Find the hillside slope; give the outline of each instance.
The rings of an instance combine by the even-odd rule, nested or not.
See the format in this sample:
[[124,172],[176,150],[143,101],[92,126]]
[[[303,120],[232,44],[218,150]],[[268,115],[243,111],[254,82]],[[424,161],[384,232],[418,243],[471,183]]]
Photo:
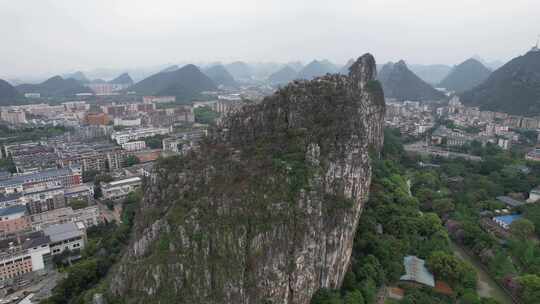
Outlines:
[[364,55],[352,66],[350,76],[330,75],[311,81],[295,81],[258,104],[246,106],[224,120],[223,125],[212,129],[208,138],[201,143],[200,151],[183,157],[167,158],[160,161],[155,171],[156,175],[146,187],[145,196],[135,221],[135,232],[129,250],[115,270],[109,285],[111,293],[127,303],[157,303],[258,304],[262,303],[309,304],[313,294],[320,288],[339,288],[349,265],[355,231],[368,196],[371,177],[369,149],[376,155],[383,142],[384,95],[376,79],[375,59],[370,55]]
[[478,86],[461,94],[461,99],[465,104],[477,106],[485,110],[500,111],[512,114],[529,116],[540,115],[540,51],[530,51],[524,55],[515,58],[491,74],[487,80]]
[[179,69],[171,72],[160,72],[144,79],[130,87],[130,90],[142,95],[172,96],[176,96],[178,100],[188,100],[198,96],[202,91],[216,90],[217,88],[213,81],[205,75],[194,65],[187,65]]
[[447,89],[453,91],[460,93],[471,89],[476,86],[482,83],[488,78],[491,73],[491,70],[484,66],[480,61],[471,58],[456,66],[452,70],[447,77],[440,82],[439,86]]
[[385,64],[380,70],[378,79],[380,80],[386,97],[395,98],[401,101],[407,100],[420,101],[434,101],[444,99],[445,95],[435,89],[412,72],[408,68],[404,61],[400,61],[398,62]]

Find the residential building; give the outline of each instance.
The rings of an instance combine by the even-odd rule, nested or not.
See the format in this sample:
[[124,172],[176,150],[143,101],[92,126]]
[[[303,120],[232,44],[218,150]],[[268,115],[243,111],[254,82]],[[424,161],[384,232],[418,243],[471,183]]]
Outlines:
[[44,270],[45,266],[45,259],[50,253],[49,243],[50,241],[49,237],[45,236],[43,231],[26,233],[23,237],[18,236],[14,236],[0,240],[0,283],[12,280],[29,273]]
[[20,205],[25,205],[26,200],[22,192],[18,192],[20,193],[4,194],[0,194],[0,208],[3,208],[11,206]]
[[27,201],[26,206],[30,214],[39,213],[55,209],[65,207],[64,191],[64,187],[60,185],[53,185],[55,184],[49,186],[32,188],[27,191],[25,191],[24,195]]
[[60,158],[59,163],[61,167],[79,165],[84,172],[91,171],[97,171],[102,172],[115,170],[124,167],[127,155],[125,151],[113,144],[106,143],[104,144],[73,144],[58,148],[58,153]]
[[87,85],[96,95],[112,95],[114,91],[114,89],[113,84],[107,83],[92,83]]
[[94,193],[94,185],[90,183],[86,183],[88,184],[84,184],[64,189],[64,197],[67,203],[76,200],[90,201],[93,199]]
[[9,194],[25,191],[28,191],[28,189],[49,186],[53,184],[65,187],[71,187],[82,183],[82,171],[80,166],[72,166],[67,168],[46,170],[32,174],[16,176],[0,182],[0,193]]
[[159,135],[165,135],[171,132],[171,128],[138,128],[136,129],[129,129],[129,130],[113,132],[111,139],[115,141],[120,145],[130,141],[154,136]]
[[110,121],[110,120],[109,116],[105,113],[87,113],[86,117],[85,118],[85,123],[91,125],[108,125]]
[[25,206],[21,205],[14,205],[16,206],[11,206],[0,209],[0,233],[5,234],[10,234],[19,232],[27,230],[31,227],[29,218],[27,216],[27,211]]
[[0,119],[11,124],[23,124],[27,122],[25,112],[21,110],[2,110],[0,113]]
[[537,146],[532,150],[528,152],[525,156],[525,159],[533,161],[540,161],[540,146]]
[[61,224],[71,222],[82,222],[87,227],[95,226],[102,222],[99,207],[95,205],[84,208],[74,210],[70,207],[59,208],[44,212],[30,215],[32,230],[38,231],[52,225]]
[[114,118],[114,126],[133,127],[137,127],[141,125],[141,118],[137,117],[138,118]]
[[129,178],[118,180],[107,183],[102,183],[101,187],[103,198],[104,200],[108,200],[117,201],[122,200],[126,198],[130,192],[134,191],[140,187],[142,183],[141,177],[132,177]]
[[130,141],[132,142],[127,142],[122,144],[122,148],[127,151],[137,151],[142,150],[146,148],[146,144],[145,141]]
[[77,250],[81,250],[85,247],[86,241],[86,235],[85,226],[81,223],[68,222],[68,223],[52,225],[47,227],[43,229],[44,234],[51,240],[49,244],[51,255],[56,255],[60,254],[66,250],[74,251]]
[[176,102],[176,97],[174,96],[143,96],[143,103],[147,104],[152,103],[172,103]]
[[73,112],[82,112],[87,111],[90,109],[90,105],[88,104],[84,101],[72,101],[68,102],[63,102],[62,104],[64,107],[66,111]]
[[26,98],[37,99],[41,98],[41,97],[40,93],[25,93],[24,96]]

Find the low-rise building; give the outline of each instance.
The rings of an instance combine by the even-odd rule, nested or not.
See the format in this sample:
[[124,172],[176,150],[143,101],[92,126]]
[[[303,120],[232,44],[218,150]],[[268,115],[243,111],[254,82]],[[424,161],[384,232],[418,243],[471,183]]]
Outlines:
[[86,117],[85,118],[85,123],[91,125],[108,125],[110,121],[110,117],[105,113],[87,113]]
[[52,225],[61,224],[71,222],[82,222],[87,227],[95,226],[102,222],[99,207],[95,205],[75,210],[73,208],[69,207],[60,208],[36,214],[30,215],[32,230],[38,231]]
[[143,96],[143,103],[148,103],[146,104],[155,103],[172,103],[176,101],[176,97],[174,96]]
[[11,234],[27,230],[29,230],[31,226],[29,218],[27,216],[27,210],[25,206],[19,205],[11,206],[0,209],[0,233],[5,234]]
[[70,187],[81,184],[82,180],[82,171],[80,166],[72,166],[67,168],[46,170],[31,174],[16,176],[6,180],[0,181],[0,193],[9,194],[26,191],[32,188],[37,188],[51,185],[52,184],[60,185],[64,187]]
[[504,229],[506,230],[510,229],[510,225],[515,221],[521,218],[521,215],[517,214],[512,214],[510,215],[506,215],[494,217],[492,220],[498,225]]
[[121,145],[130,141],[144,138],[151,137],[158,135],[165,135],[171,132],[171,128],[140,128],[136,129],[129,129],[129,130],[113,132],[111,136],[112,140],[117,142],[117,144]]
[[21,110],[13,110],[9,109],[11,110],[4,110],[0,112],[0,119],[11,124],[23,124],[27,122],[25,112]]
[[45,257],[50,254],[49,244],[50,240],[42,231],[28,233],[22,236],[15,236],[0,240],[0,281],[1,283],[12,280],[31,272],[44,270],[45,266]]
[[64,197],[67,203],[68,203],[74,200],[78,200],[89,201],[93,198],[94,194],[94,188],[93,184],[89,183],[85,184],[84,184],[65,189],[64,192]]
[[129,193],[136,190],[141,187],[142,181],[141,177],[132,177],[123,179],[101,184],[102,195],[104,200],[118,201],[127,198]]
[[114,126],[133,127],[137,127],[141,125],[141,118],[137,117],[135,118],[114,118]]
[[137,151],[142,150],[146,148],[146,144],[145,141],[130,141],[132,142],[127,142],[123,144],[122,143],[122,148],[127,151]]
[[540,200],[540,186],[537,187],[532,189],[529,194],[529,198],[528,198],[527,202],[532,203],[534,203]]
[[23,193],[19,192],[20,193],[6,194],[0,194],[0,208],[4,208],[10,206],[21,205],[25,205],[26,201],[23,195]]
[[43,231],[46,236],[51,240],[49,244],[51,255],[57,255],[67,250],[72,251],[78,250],[82,250],[85,246],[86,242],[86,233],[84,225],[81,223],[68,222],[68,223],[53,225],[46,227]]

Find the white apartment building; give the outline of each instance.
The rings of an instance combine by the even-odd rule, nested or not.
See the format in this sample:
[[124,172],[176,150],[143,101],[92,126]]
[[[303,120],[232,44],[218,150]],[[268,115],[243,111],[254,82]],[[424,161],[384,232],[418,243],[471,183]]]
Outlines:
[[137,151],[142,150],[146,148],[146,143],[143,141],[132,141],[134,142],[129,142],[122,144],[122,148],[127,151]]
[[131,130],[113,132],[111,136],[112,140],[117,142],[117,144],[121,145],[130,141],[154,136],[159,135],[165,135],[171,132],[171,128],[139,128],[137,129],[129,129]]
[[141,125],[141,118],[118,118],[114,118],[114,126],[133,127],[137,127]]
[[126,198],[130,192],[134,191],[140,187],[142,183],[141,177],[133,177],[106,183],[102,183],[101,186],[103,197],[103,199],[115,201],[122,200]]

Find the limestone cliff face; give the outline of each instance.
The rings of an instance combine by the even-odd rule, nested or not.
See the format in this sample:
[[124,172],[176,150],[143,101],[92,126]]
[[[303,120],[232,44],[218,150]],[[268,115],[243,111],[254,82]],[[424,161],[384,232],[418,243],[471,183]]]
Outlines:
[[223,125],[213,130],[198,152],[183,157],[164,159],[157,165],[157,175],[145,190],[145,197],[135,224],[135,235],[128,252],[115,270],[111,280],[111,293],[131,303],[292,303],[307,304],[318,289],[323,287],[336,288],[340,286],[348,266],[355,232],[369,190],[371,171],[368,150],[377,153],[382,144],[383,136],[384,99],[381,87],[375,80],[376,69],[373,57],[366,53],[351,66],[349,76],[329,75],[309,81],[295,81],[257,105],[249,105],[224,120]]

